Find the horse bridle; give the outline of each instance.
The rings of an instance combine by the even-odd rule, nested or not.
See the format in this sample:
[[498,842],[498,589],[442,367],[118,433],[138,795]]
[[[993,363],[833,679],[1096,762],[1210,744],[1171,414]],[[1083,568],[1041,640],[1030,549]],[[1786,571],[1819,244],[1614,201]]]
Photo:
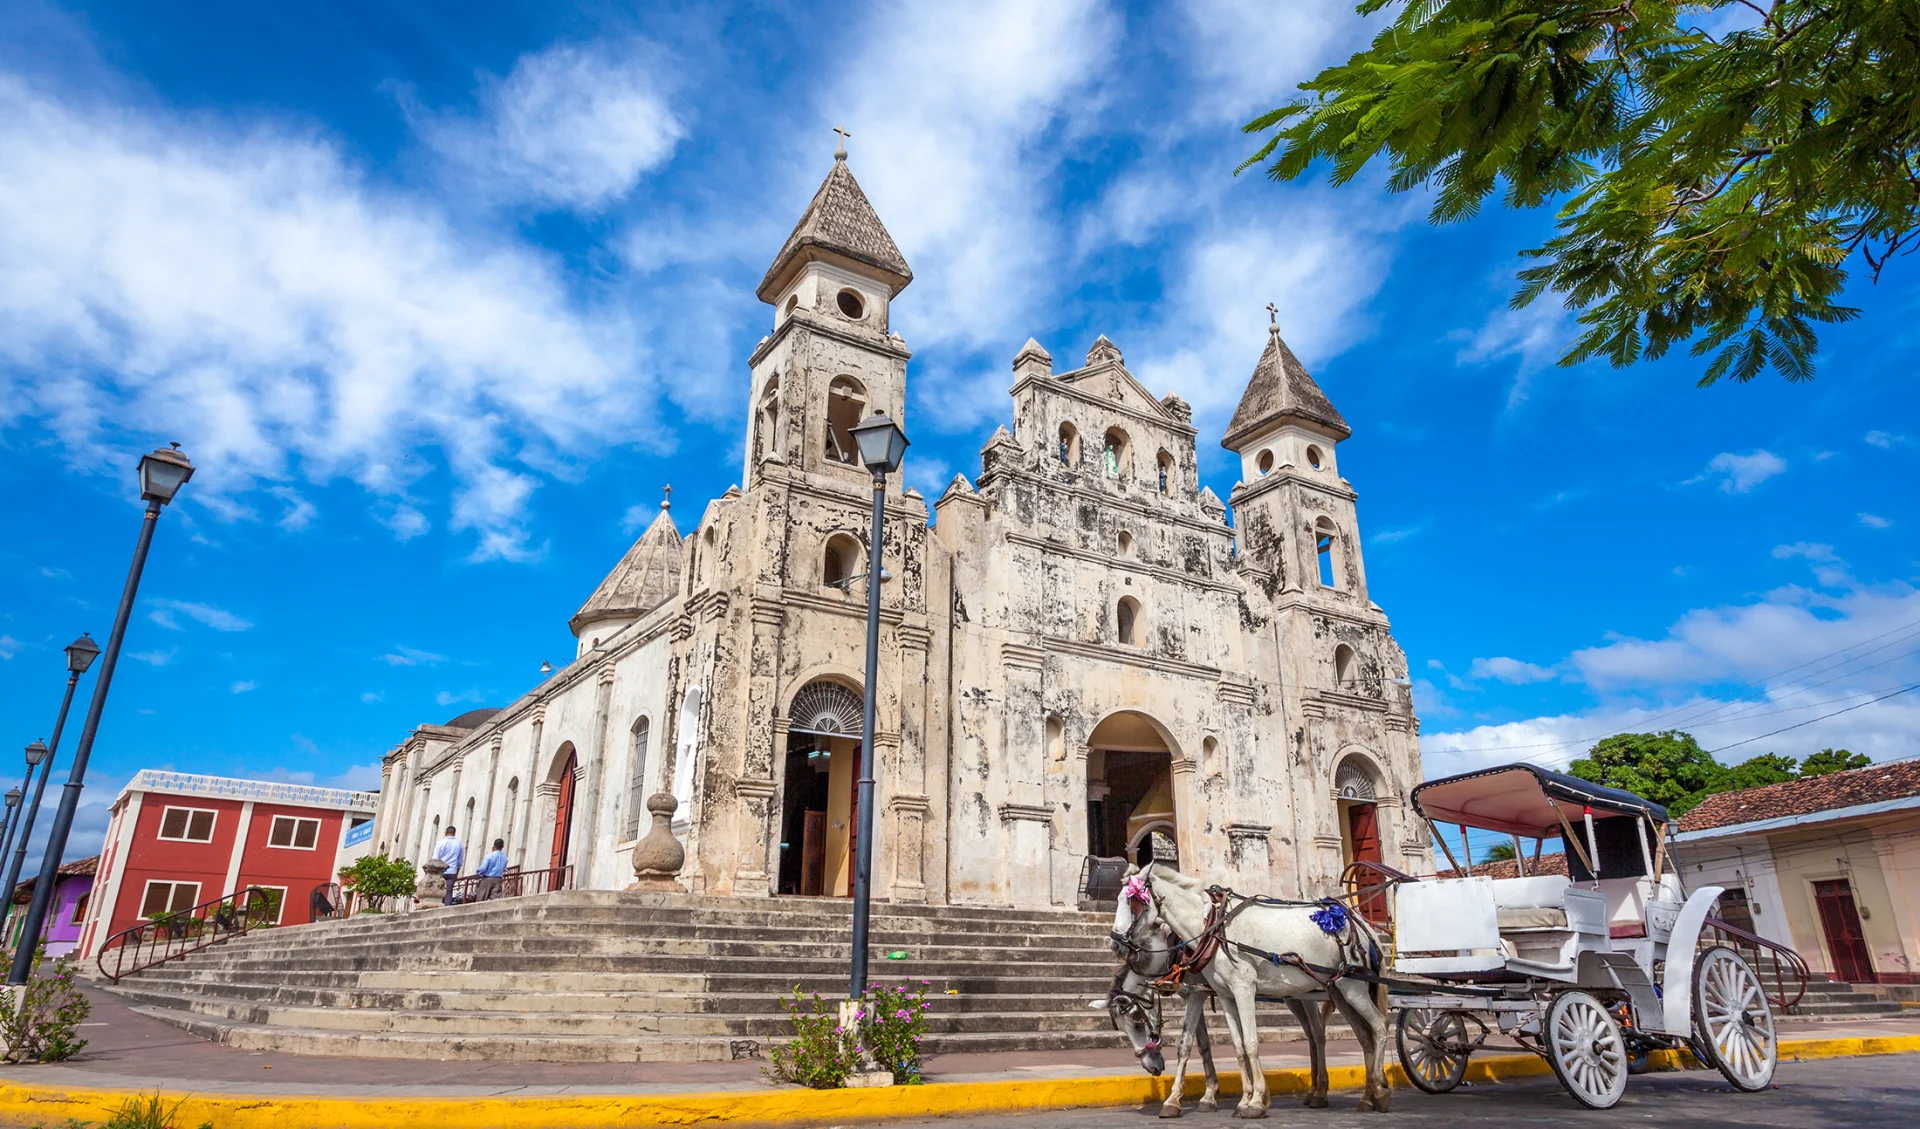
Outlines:
[[1111,1023],[1116,1031],[1127,1034],[1122,1025],[1122,1015],[1131,1016],[1147,1029],[1148,1038],[1143,1046],[1132,1052],[1137,1059],[1144,1059],[1148,1054],[1159,1050],[1163,1021],[1158,994],[1148,997],[1115,989],[1110,994],[1107,1006]]

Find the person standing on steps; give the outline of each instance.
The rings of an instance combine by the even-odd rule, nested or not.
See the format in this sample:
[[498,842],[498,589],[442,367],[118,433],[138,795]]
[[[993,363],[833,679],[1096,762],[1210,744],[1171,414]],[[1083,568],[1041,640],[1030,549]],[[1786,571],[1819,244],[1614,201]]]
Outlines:
[[476,900],[490,900],[498,895],[507,866],[507,860],[504,851],[504,840],[498,838],[493,841],[491,853],[487,854],[477,869],[476,874],[481,880],[478,884],[479,888]]
[[445,836],[435,850],[433,857],[446,865],[445,879],[446,889],[443,898],[443,906],[452,904],[452,892],[454,883],[464,863],[464,847],[457,835],[457,828],[449,824],[446,830]]

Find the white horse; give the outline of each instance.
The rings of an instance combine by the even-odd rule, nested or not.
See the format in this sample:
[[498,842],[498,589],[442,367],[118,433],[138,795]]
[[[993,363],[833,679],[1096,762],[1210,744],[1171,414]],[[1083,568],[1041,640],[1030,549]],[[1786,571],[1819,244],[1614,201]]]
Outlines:
[[[1116,1028],[1126,1035],[1145,1072],[1158,1078],[1164,1070],[1160,996],[1153,984],[1171,972],[1177,940],[1163,922],[1149,928],[1137,916],[1130,934],[1116,934],[1110,946],[1127,960],[1105,1000],[1092,1000],[1089,1006],[1107,1009]],[[1173,1119],[1183,1115],[1184,1086],[1191,1051],[1199,1049],[1206,1084],[1196,1108],[1204,1113],[1218,1110],[1218,1077],[1205,1018],[1205,1004],[1214,997],[1212,992],[1192,984],[1182,984],[1183,1018],[1175,1070],[1169,1093],[1158,1116]],[[1285,1001],[1307,1036],[1311,1066],[1312,1089],[1303,1104],[1310,1108],[1326,1108],[1328,1087],[1325,1052],[1325,1012],[1298,998]]]
[[1391,1085],[1384,1066],[1389,1024],[1385,987],[1335,974],[1362,968],[1374,972],[1379,948],[1370,928],[1350,913],[1337,935],[1326,932],[1312,916],[1320,908],[1312,904],[1278,905],[1227,897],[1215,915],[1215,899],[1201,881],[1151,863],[1129,882],[1116,910],[1114,934],[1129,936],[1138,917],[1148,929],[1162,922],[1178,937],[1196,947],[1201,961],[1198,971],[1222,1003],[1243,1077],[1242,1096],[1235,1114],[1243,1119],[1264,1118],[1270,1101],[1259,1054],[1255,999],[1262,997],[1290,1000],[1324,988],[1362,1044],[1366,1081],[1360,1110],[1385,1112],[1389,1108]]

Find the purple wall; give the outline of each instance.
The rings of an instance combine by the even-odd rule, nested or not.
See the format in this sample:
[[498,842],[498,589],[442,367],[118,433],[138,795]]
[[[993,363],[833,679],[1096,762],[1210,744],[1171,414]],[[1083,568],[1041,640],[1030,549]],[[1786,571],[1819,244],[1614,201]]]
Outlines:
[[[59,877],[53,906],[49,910],[49,917],[43,932],[48,960],[72,952],[80,937],[83,927],[76,919],[76,910],[82,897],[88,894],[93,883],[92,875],[68,875]],[[6,927],[8,936],[12,938],[23,925],[27,907],[23,905],[11,905]]]

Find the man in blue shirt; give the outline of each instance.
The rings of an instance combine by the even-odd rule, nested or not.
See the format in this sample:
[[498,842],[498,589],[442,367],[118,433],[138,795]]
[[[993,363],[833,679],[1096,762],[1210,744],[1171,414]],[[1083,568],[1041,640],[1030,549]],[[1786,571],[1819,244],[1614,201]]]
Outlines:
[[504,839],[494,839],[491,851],[483,860],[476,872],[480,878],[478,900],[488,900],[497,896],[507,867],[507,861],[504,851]]
[[445,836],[434,851],[433,857],[446,865],[445,877],[446,891],[443,897],[443,904],[451,904],[453,886],[464,863],[464,847],[457,835],[456,828],[450,825],[446,828]]

